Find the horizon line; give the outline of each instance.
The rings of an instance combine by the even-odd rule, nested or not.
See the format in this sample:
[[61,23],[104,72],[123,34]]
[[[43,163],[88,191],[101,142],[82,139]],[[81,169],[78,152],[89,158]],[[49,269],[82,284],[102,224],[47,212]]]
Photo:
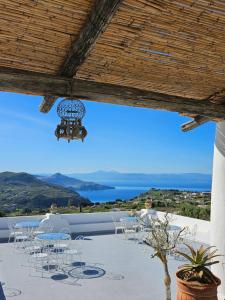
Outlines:
[[17,173],[27,173],[32,175],[51,174],[51,175],[59,173],[60,174],[69,175],[78,174],[82,174],[101,173],[109,173],[128,174],[136,174],[155,175],[172,175],[191,174],[195,174],[208,175],[212,176],[212,173],[196,172],[175,172],[177,173],[169,172],[159,172],[161,173],[155,172],[140,172],[136,171],[132,172],[120,171],[111,170],[113,171],[105,170],[99,170],[84,172],[66,172],[62,171],[50,172],[39,172],[21,171],[16,171],[6,170],[2,170],[0,173],[8,172]]

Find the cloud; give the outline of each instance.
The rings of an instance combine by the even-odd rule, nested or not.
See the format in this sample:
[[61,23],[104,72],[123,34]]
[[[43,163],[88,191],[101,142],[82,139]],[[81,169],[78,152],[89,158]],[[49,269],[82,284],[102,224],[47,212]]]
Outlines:
[[13,118],[17,119],[34,123],[41,126],[45,126],[50,127],[52,128],[54,124],[53,124],[49,122],[36,117],[31,116],[27,114],[13,111],[0,108],[0,114],[2,114],[11,118]]

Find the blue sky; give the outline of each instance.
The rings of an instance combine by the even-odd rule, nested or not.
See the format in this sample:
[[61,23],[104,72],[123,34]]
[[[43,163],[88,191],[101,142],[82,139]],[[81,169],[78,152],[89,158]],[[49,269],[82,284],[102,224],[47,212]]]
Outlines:
[[56,126],[60,121],[56,113],[56,104],[49,114],[43,114],[37,111],[42,98],[40,97],[6,93],[0,92],[0,142],[1,148],[0,171],[24,171],[32,173],[45,173],[60,172],[64,173],[85,172],[100,170],[113,170],[125,172],[171,173],[192,172],[211,173],[215,130],[215,125],[211,122],[187,133],[182,133],[179,126],[188,119],[180,116],[176,113],[98,103],[90,102],[84,102],[87,112],[83,122],[88,131],[88,136],[84,142],[74,141],[68,144],[65,140],[57,141],[54,133]]

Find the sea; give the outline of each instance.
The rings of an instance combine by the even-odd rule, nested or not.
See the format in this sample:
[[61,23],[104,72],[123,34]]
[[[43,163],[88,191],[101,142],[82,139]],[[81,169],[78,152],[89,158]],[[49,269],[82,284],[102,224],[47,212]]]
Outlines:
[[[133,198],[151,189],[153,187],[145,186],[115,186],[115,189],[102,190],[86,191],[78,191],[80,195],[86,198],[87,198],[94,203],[99,202],[99,203],[110,202],[114,201],[118,199],[124,200],[128,200]],[[154,186],[154,188],[164,189],[174,189],[182,191],[204,192],[209,192],[212,188],[209,186],[184,187],[182,186],[177,187]]]

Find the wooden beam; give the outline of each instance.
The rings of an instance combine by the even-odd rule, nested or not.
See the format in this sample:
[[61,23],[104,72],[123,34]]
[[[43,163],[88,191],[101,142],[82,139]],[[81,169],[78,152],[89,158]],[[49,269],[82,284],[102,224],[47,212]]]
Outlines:
[[47,95],[45,96],[44,97],[44,98],[39,107],[39,110],[44,113],[45,113],[49,112],[54,104],[58,97],[56,96]]
[[73,43],[71,48],[60,70],[60,75],[67,77],[73,77],[79,68],[83,63],[85,59],[95,44],[98,38],[103,32],[117,10],[122,1],[123,0],[97,0],[89,16],[85,25],[81,31],[77,40]]
[[[81,31],[77,40],[73,43],[69,52],[64,62],[59,71],[59,75],[66,77],[73,77],[76,73],[85,60],[91,50],[95,44],[97,39],[103,32],[121,4],[122,0],[96,0],[95,4],[88,18],[86,23]],[[39,108],[41,112],[47,112],[50,110],[57,98],[58,97],[50,98],[49,96],[45,96]]]
[[225,90],[221,90],[221,91],[215,93],[208,98],[208,100],[212,102],[213,103],[220,104],[225,103]]
[[197,115],[194,119],[186,123],[185,123],[181,126],[181,130],[184,132],[190,131],[191,130],[211,120],[208,117],[200,115]]
[[80,79],[68,79],[68,78],[29,72],[24,72],[16,70],[4,68],[0,68],[0,91],[12,92],[36,95],[44,95],[64,97],[68,97],[72,96],[88,100],[93,101],[138,107],[157,109],[189,114],[204,115],[211,119],[217,119],[215,118],[225,119],[225,105],[211,103],[209,100],[199,100],[165,94],[156,92],[137,89],[135,88],[103,83],[94,82]]

